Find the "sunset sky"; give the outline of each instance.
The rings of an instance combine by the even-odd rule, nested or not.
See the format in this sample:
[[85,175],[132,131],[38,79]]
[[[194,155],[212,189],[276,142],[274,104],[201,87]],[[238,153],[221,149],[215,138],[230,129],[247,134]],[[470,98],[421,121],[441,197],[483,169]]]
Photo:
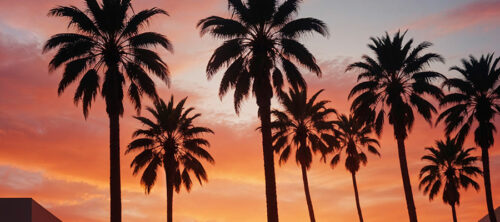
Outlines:
[[[61,76],[61,70],[48,74],[48,62],[52,54],[41,54],[42,45],[51,35],[67,31],[67,20],[46,16],[49,9],[59,5],[82,5],[83,0],[0,0],[0,197],[31,197],[66,222],[94,222],[109,221],[109,179],[108,120],[101,96],[93,105],[89,117],[85,120],[80,106],[76,108],[73,102],[74,84],[61,97],[57,96],[57,86]],[[232,94],[220,100],[218,94],[219,75],[210,81],[206,80],[205,67],[212,52],[221,42],[206,36],[202,38],[195,26],[198,20],[213,15],[228,16],[226,0],[137,0],[133,3],[136,10],[158,7],[168,11],[170,16],[157,16],[150,25],[149,29],[167,35],[174,45],[174,55],[159,49],[172,71],[172,86],[168,88],[158,80],[160,97],[167,99],[172,93],[177,100],[189,96],[188,103],[203,114],[198,123],[213,129],[216,133],[207,137],[213,145],[209,150],[217,161],[214,166],[207,165],[209,182],[200,187],[197,183],[189,194],[184,190],[174,196],[174,222],[245,222],[266,221],[262,152],[255,101],[252,97],[244,103],[239,116],[234,113]],[[302,40],[318,59],[323,72],[322,79],[304,71],[311,93],[325,88],[321,98],[331,100],[330,106],[343,113],[349,112],[348,92],[356,82],[356,72],[344,72],[347,64],[359,60],[362,55],[370,53],[366,45],[371,37],[408,29],[407,36],[419,41],[431,41],[435,45],[429,49],[444,56],[447,64],[434,64],[432,68],[449,76],[457,75],[447,70],[469,54],[477,55],[494,52],[500,57],[500,0],[378,0],[374,1],[322,0],[304,0],[299,17],[315,17],[327,22],[331,37],[307,36]],[[408,221],[395,141],[391,128],[387,125],[381,138],[381,157],[368,155],[368,165],[360,170],[357,177],[363,214],[367,222]],[[125,113],[121,121],[123,222],[165,221],[166,203],[164,177],[163,173],[150,195],[146,195],[129,166],[134,155],[124,155],[124,147],[130,142],[133,130],[142,126],[131,117],[136,114],[127,100]],[[333,169],[316,158],[309,173],[309,183],[317,220],[321,222],[358,221],[351,178],[342,164]],[[432,202],[418,190],[418,172],[424,163],[420,160],[426,146],[433,145],[436,139],[443,139],[442,126],[432,127],[419,117],[407,141],[407,156],[419,221],[428,222],[451,221],[451,208],[443,203],[440,196]],[[276,162],[277,188],[280,221],[284,222],[309,221],[299,166],[291,161],[280,167]],[[476,221],[487,214],[483,187],[479,192],[473,190],[463,191],[457,213],[460,221]],[[495,138],[497,143],[489,150],[494,204],[500,205],[500,137],[497,132]],[[473,146],[472,140],[468,140],[466,146]],[[145,97],[144,104],[149,105],[150,101]],[[476,179],[482,186],[482,178]]]

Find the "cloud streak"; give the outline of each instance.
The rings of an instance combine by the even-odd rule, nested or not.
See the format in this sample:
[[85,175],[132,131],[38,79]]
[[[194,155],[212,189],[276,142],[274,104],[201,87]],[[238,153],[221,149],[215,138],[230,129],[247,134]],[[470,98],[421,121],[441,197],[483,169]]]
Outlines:
[[500,23],[500,2],[498,1],[481,0],[469,3],[450,10],[434,14],[409,24],[406,28],[410,29],[425,30],[436,36],[443,36],[448,35],[465,30],[471,29],[475,27],[479,27],[485,30],[497,27]]

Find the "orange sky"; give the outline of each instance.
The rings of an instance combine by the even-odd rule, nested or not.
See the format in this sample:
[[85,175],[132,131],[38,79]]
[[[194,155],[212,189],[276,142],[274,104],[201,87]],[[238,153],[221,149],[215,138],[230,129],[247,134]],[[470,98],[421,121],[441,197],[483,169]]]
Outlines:
[[[79,0],[4,0],[0,2],[0,197],[32,197],[64,221],[85,222],[109,221],[108,178],[108,122],[101,97],[93,106],[88,119],[84,120],[80,107],[75,107],[72,101],[74,86],[69,88],[61,97],[57,97],[57,87],[60,71],[48,75],[47,66],[50,55],[41,55],[41,46],[49,35],[65,31],[66,25],[64,20],[46,17],[47,10],[57,5],[80,4]],[[200,37],[195,27],[197,20],[210,15],[225,15],[227,7],[225,0],[187,0],[181,1],[147,0],[136,3],[136,9],[157,6],[170,12],[170,17],[157,17],[151,25],[151,29],[166,34],[174,43],[175,55],[161,51],[173,73],[173,83],[170,89],[160,84],[159,92],[164,99],[173,94],[178,98],[189,96],[188,104],[204,114],[198,124],[211,127],[217,134],[208,136],[212,146],[210,150],[216,160],[216,166],[207,166],[210,182],[202,186],[196,185],[190,193],[183,191],[174,197],[174,222],[196,222],[265,221],[264,177],[260,137],[255,129],[258,125],[254,98],[249,99],[243,106],[240,116],[235,115],[232,104],[232,96],[219,100],[217,92],[220,75],[208,82],[205,77],[204,66],[218,41]],[[307,37],[304,41],[318,57],[324,74],[321,79],[306,73],[310,92],[325,88],[322,98],[332,100],[331,106],[342,112],[348,112],[347,93],[354,84],[356,76],[354,72],[344,73],[346,64],[356,61],[367,49],[368,38],[404,27],[412,28],[408,34],[418,41],[429,40],[437,45],[431,48],[447,59],[447,65],[437,65],[436,70],[447,73],[447,68],[469,53],[480,54],[500,50],[497,37],[500,32],[500,3],[493,1],[449,1],[445,4],[426,0],[418,9],[413,1],[395,4],[385,0],[378,5],[380,11],[387,10],[389,15],[380,15],[380,19],[360,19],[358,15],[370,16],[372,12],[347,1],[307,0],[303,5],[303,15],[321,18],[330,26],[332,36],[328,39]],[[381,142],[381,157],[369,156],[368,166],[361,169],[358,176],[361,204],[367,222],[406,221],[407,216],[395,144],[391,127],[385,127]],[[318,221],[338,222],[345,221],[357,221],[351,178],[342,165],[333,170],[317,158],[309,172],[311,194]],[[418,173],[423,164],[420,160],[426,146],[433,145],[435,140],[443,137],[441,127],[433,128],[419,118],[407,142],[407,154],[419,220],[426,222],[451,221],[451,209],[442,203],[440,197],[431,203],[418,189]],[[133,155],[122,155],[122,190],[124,222],[165,221],[165,195],[163,174],[150,195],[146,195],[129,167]],[[299,167],[292,161],[276,170],[280,219],[284,221],[308,221],[307,211]],[[476,221],[486,213],[483,189],[478,193],[472,190],[463,192],[458,214],[460,221]],[[494,202],[500,205],[500,150],[496,144],[490,151]],[[128,103],[121,127],[122,148],[131,141],[132,131],[140,126],[131,116],[135,114]],[[495,140],[500,142],[498,133]]]

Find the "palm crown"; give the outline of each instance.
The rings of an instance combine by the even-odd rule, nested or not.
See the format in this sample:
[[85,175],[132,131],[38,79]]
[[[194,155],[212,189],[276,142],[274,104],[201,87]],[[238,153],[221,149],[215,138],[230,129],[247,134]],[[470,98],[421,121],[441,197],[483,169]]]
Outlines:
[[494,117],[500,112],[500,107],[498,104],[500,101],[500,87],[499,82],[500,70],[497,66],[500,58],[493,60],[493,54],[489,54],[478,59],[470,55],[469,60],[463,59],[462,62],[463,67],[454,66],[450,69],[459,72],[462,78],[450,78],[443,83],[443,87],[447,87],[452,92],[441,99],[440,106],[450,106],[438,117],[437,122],[444,121],[446,126],[445,130],[447,135],[451,134],[453,131],[458,130],[456,137],[459,143],[463,143],[473,125],[477,124],[474,134],[475,143],[481,147],[484,176],[483,176],[489,219],[496,222],[491,187],[489,156],[488,149],[494,144],[494,132],[496,132],[496,128],[493,122]]
[[235,88],[234,99],[235,108],[238,113],[241,101],[249,95],[250,91],[257,95],[257,99],[262,98],[271,98],[273,94],[272,88],[281,89],[284,84],[284,75],[290,84],[305,87],[306,83],[295,63],[300,65],[319,75],[321,71],[314,57],[305,46],[298,42],[297,38],[303,35],[314,31],[324,35],[328,34],[327,26],[321,21],[313,18],[303,18],[294,20],[294,16],[298,9],[299,0],[287,0],[278,6],[276,0],[261,1],[255,0],[249,0],[245,3],[241,0],[229,0],[229,6],[232,10],[233,17],[229,18],[214,16],[203,19],[198,23],[202,34],[208,33],[218,38],[226,40],[220,47],[215,50],[207,66],[207,74],[209,79],[221,68],[227,64],[227,69],[224,74],[220,86],[219,93],[221,97],[226,94],[229,88]]
[[470,177],[475,177],[481,175],[481,171],[475,164],[479,157],[472,156],[471,152],[476,149],[472,148],[462,149],[462,145],[455,139],[450,139],[449,137],[444,141],[436,141],[436,146],[425,148],[430,154],[423,156],[421,160],[427,160],[428,164],[421,169],[420,176],[421,179],[419,188],[423,188],[424,193],[428,194],[431,201],[440,191],[444,184],[443,195],[443,201],[451,205],[458,204],[460,203],[460,195],[458,190],[462,187],[467,189],[470,185],[477,190],[479,189],[479,185]]
[[398,144],[398,154],[410,222],[417,222],[417,217],[407,165],[404,141],[412,127],[415,119],[413,111],[414,107],[430,124],[432,115],[437,111],[433,104],[426,100],[426,96],[441,98],[443,94],[440,88],[432,84],[432,80],[443,77],[440,73],[426,70],[428,64],[437,61],[443,62],[443,58],[439,54],[422,52],[432,44],[428,42],[422,42],[413,48],[413,39],[404,42],[405,33],[397,32],[392,39],[388,34],[380,38],[371,38],[372,43],[367,46],[375,53],[375,59],[365,55],[362,57],[363,61],[354,63],[348,66],[347,70],[358,68],[361,72],[358,77],[359,82],[351,91],[348,97],[357,96],[352,102],[351,109],[355,116],[373,125],[377,134],[381,134],[386,115],[390,125],[393,125],[394,135]]
[[361,164],[366,165],[367,161],[367,157],[362,148],[365,147],[369,152],[381,156],[377,149],[380,146],[378,140],[369,136],[372,132],[372,125],[367,124],[352,116],[340,115],[337,120],[333,122],[335,127],[334,130],[334,134],[336,137],[338,143],[334,146],[340,151],[332,159],[330,163],[333,167],[337,165],[341,158],[341,151],[345,150],[346,156],[345,167],[352,173],[356,173],[359,169]]
[[359,75],[358,80],[364,80],[356,85],[351,91],[349,97],[356,96],[352,103],[352,109],[359,117],[367,117],[367,120],[373,121],[377,134],[381,133],[386,113],[387,114],[390,125],[398,126],[395,130],[395,137],[404,139],[407,135],[407,131],[411,129],[415,118],[413,112],[414,107],[426,120],[430,121],[432,113],[436,113],[436,108],[421,95],[426,94],[436,98],[441,98],[443,94],[439,87],[432,84],[431,80],[442,77],[440,73],[429,71],[425,69],[428,64],[435,61],[443,62],[443,58],[439,55],[434,53],[430,53],[422,54],[424,50],[433,44],[424,41],[412,49],[413,39],[411,39],[405,43],[404,40],[405,33],[397,32],[391,40],[388,34],[381,38],[371,38],[372,43],[368,45],[376,55],[375,59],[365,55],[362,57],[364,61],[351,64],[347,69],[360,69],[362,73]]
[[482,147],[490,147],[494,141],[493,132],[497,130],[491,121],[500,110],[499,101],[500,103],[500,87],[499,82],[500,68],[495,68],[500,60],[500,57],[493,60],[493,53],[478,59],[470,55],[470,60],[462,60],[463,68],[455,66],[450,69],[459,72],[463,78],[450,78],[443,83],[443,86],[453,90],[451,93],[443,97],[441,101],[441,106],[451,105],[448,109],[441,113],[436,122],[444,120],[446,127],[446,134],[448,135],[459,128],[457,137],[462,142],[468,134],[475,118],[479,125],[475,132],[475,143]]
[[335,139],[328,133],[331,132],[331,122],[327,119],[330,113],[337,113],[334,109],[324,107],[330,101],[322,100],[317,102],[317,98],[323,90],[318,91],[312,97],[308,99],[307,94],[307,89],[301,89],[297,86],[290,88],[288,94],[278,90],[279,98],[283,107],[283,111],[273,110],[272,113],[275,119],[271,124],[275,132],[271,139],[273,149],[276,153],[280,153],[280,164],[286,162],[293,151],[295,151],[295,155],[296,163],[300,165],[303,179],[305,196],[311,222],[316,221],[311,197],[308,184],[307,171],[311,166],[313,153],[319,151],[322,153],[323,161],[328,149],[328,144]]
[[288,95],[284,93],[280,94],[280,99],[284,109],[283,111],[273,110],[272,113],[275,118],[272,124],[276,132],[273,136],[273,147],[277,153],[280,153],[280,164],[287,161],[294,148],[296,148],[296,162],[309,168],[312,161],[312,153],[319,151],[324,155],[328,150],[328,142],[335,140],[329,133],[331,130],[331,122],[327,118],[329,114],[336,113],[336,110],[324,107],[329,102],[325,100],[316,101],[318,97],[323,90],[318,91],[308,100],[306,89],[302,90],[295,88],[290,88]]
[[364,121],[360,118],[356,118],[352,114],[348,116],[342,114],[338,116],[337,120],[333,122],[333,130],[335,137],[333,148],[331,151],[338,151],[331,160],[330,164],[333,168],[340,162],[342,150],[344,150],[347,156],[345,160],[345,168],[351,173],[353,184],[357,210],[360,222],[364,221],[362,213],[357,184],[356,174],[359,169],[361,164],[366,165],[367,163],[367,157],[362,148],[367,148],[370,153],[380,155],[376,147],[380,147],[378,140],[377,140],[369,136],[372,132],[372,125]]
[[145,128],[136,130],[133,135],[136,139],[129,144],[127,152],[142,150],[134,159],[131,164],[134,169],[133,173],[136,174],[143,168],[145,169],[141,178],[141,182],[149,193],[157,178],[157,171],[159,167],[164,166],[165,170],[173,173],[173,175],[166,175],[173,179],[176,191],[179,192],[182,185],[189,191],[192,185],[192,181],[190,175],[192,172],[200,184],[207,179],[207,174],[202,164],[198,159],[199,158],[214,164],[214,159],[204,148],[210,145],[208,141],[200,136],[205,133],[214,133],[208,128],[196,126],[192,122],[200,116],[200,114],[191,114],[194,108],[185,109],[184,105],[187,99],[182,100],[175,106],[173,96],[167,105],[163,100],[157,101],[154,107],[147,107],[154,119],[149,119],[145,117],[134,117],[144,124]]
[[[70,19],[69,25],[75,27],[76,31],[72,33],[63,33],[52,36],[46,43],[44,47],[44,52],[58,47],[57,51],[50,63],[50,69],[53,70],[65,65],[63,76],[59,84],[58,93],[60,94],[72,83],[80,79],[74,98],[75,103],[82,102],[84,115],[88,116],[88,110],[99,91],[106,100],[107,111],[123,113],[123,90],[126,75],[129,83],[127,92],[129,97],[139,112],[141,105],[141,97],[143,93],[153,98],[157,97],[154,81],[148,75],[148,71],[169,83],[168,68],[156,52],[149,50],[148,46],[161,46],[170,51],[172,50],[171,44],[165,36],[154,32],[140,32],[140,30],[149,20],[154,15],[167,13],[161,9],[155,8],[141,11],[136,14],[129,14],[131,7],[131,0],[104,0],[101,4],[94,0],[86,0],[86,10],[83,11],[74,6],[60,6],[50,10],[49,15],[55,16],[66,17]],[[104,76],[100,77],[102,71]]]

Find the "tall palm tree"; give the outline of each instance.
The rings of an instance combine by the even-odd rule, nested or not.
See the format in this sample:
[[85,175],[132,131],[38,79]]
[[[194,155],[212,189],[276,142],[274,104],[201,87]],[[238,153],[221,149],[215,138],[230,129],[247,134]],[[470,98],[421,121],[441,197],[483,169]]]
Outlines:
[[172,222],[173,216],[172,208],[173,202],[173,189],[178,193],[183,185],[189,192],[192,186],[192,180],[190,174],[194,175],[201,185],[203,181],[207,181],[207,174],[199,158],[213,164],[214,160],[204,147],[209,147],[210,143],[201,136],[206,133],[214,133],[210,128],[196,126],[193,122],[202,114],[190,114],[195,108],[184,108],[187,97],[175,105],[173,95],[167,105],[162,99],[154,103],[154,107],[148,107],[147,109],[153,117],[151,120],[145,117],[134,117],[139,120],[146,128],[136,130],[133,135],[136,139],[129,144],[126,153],[134,151],[141,151],[130,164],[134,169],[133,174],[135,175],[144,168],[140,183],[145,187],[146,192],[149,194],[157,179],[157,171],[162,166],[166,175],[167,205],[167,222]]
[[315,101],[323,90],[321,90],[308,99],[306,89],[299,89],[296,87],[289,89],[289,93],[279,93],[280,100],[283,106],[283,111],[273,110],[272,113],[275,119],[272,123],[275,132],[272,138],[274,148],[276,153],[280,153],[280,164],[285,163],[288,159],[291,153],[295,150],[295,161],[301,166],[305,195],[311,222],[315,221],[314,211],[310,194],[308,182],[307,171],[311,165],[313,152],[319,151],[323,154],[327,152],[328,147],[324,140],[332,140],[334,137],[327,133],[331,130],[331,122],[327,120],[328,115],[337,112],[333,109],[329,109],[324,106],[329,102],[325,100],[319,101]]
[[314,57],[305,46],[298,42],[299,38],[305,34],[317,32],[322,35],[328,35],[326,24],[316,18],[305,18],[295,19],[299,4],[302,0],[286,0],[280,5],[274,0],[228,0],[229,7],[232,15],[229,19],[216,16],[211,16],[199,21],[198,26],[203,34],[208,33],[217,38],[225,39],[224,43],[216,49],[208,63],[206,71],[209,79],[221,68],[226,67],[220,86],[219,95],[224,96],[230,88],[234,88],[234,103],[236,112],[239,112],[241,102],[252,92],[256,97],[261,126],[266,188],[266,198],[268,222],[278,222],[278,213],[273,150],[272,146],[271,119],[271,99],[273,95],[273,88],[281,90],[284,83],[283,74],[289,83],[300,86],[304,88],[306,84],[296,64],[300,65],[319,75],[321,71]]
[[483,168],[483,174],[487,205],[489,217],[491,222],[497,222],[494,210],[491,187],[488,149],[494,144],[494,138],[493,134],[496,130],[493,121],[495,117],[500,111],[500,67],[497,68],[500,57],[495,59],[493,54],[488,54],[478,59],[472,56],[468,60],[464,59],[462,61],[463,68],[455,66],[450,69],[459,72],[462,78],[450,78],[443,83],[443,87],[447,87],[454,90],[450,93],[441,99],[441,106],[450,106],[438,117],[437,122],[444,120],[446,127],[446,134],[450,135],[453,131],[458,130],[457,135],[460,143],[463,143],[473,125],[477,125],[474,133],[475,143],[481,148]]
[[388,34],[379,38],[371,38],[372,43],[367,46],[375,53],[375,58],[364,55],[362,61],[351,64],[346,70],[357,69],[361,71],[358,77],[361,81],[351,91],[349,97],[356,95],[351,108],[355,115],[373,123],[377,134],[381,134],[386,116],[394,131],[394,135],[397,141],[399,159],[410,222],[417,222],[417,217],[408,169],[405,150],[405,140],[414,123],[414,109],[430,123],[432,114],[436,112],[435,107],[421,95],[429,95],[430,97],[441,98],[443,94],[440,88],[435,86],[431,81],[443,76],[437,72],[425,70],[431,62],[445,62],[440,55],[433,53],[424,53],[422,52],[433,44],[426,42],[422,42],[413,48],[413,39],[404,42],[405,33],[397,32],[392,39]]
[[359,171],[361,164],[366,165],[367,163],[367,157],[362,148],[365,147],[369,152],[381,156],[376,147],[380,147],[378,140],[369,136],[372,132],[372,125],[362,121],[358,118],[354,118],[353,115],[348,116],[344,115],[340,115],[336,121],[334,121],[334,134],[339,143],[335,146],[339,152],[331,159],[331,166],[334,167],[340,162],[342,149],[344,150],[347,156],[345,160],[345,168],[351,173],[355,195],[356,205],[360,222],[363,222],[363,218],[360,204],[356,177],[356,173]]
[[453,221],[457,222],[457,219],[455,205],[460,205],[460,196],[459,189],[464,188],[466,189],[470,186],[477,190],[479,189],[479,185],[474,181],[472,177],[480,176],[482,172],[475,164],[479,157],[472,156],[471,152],[475,150],[474,148],[463,149],[462,145],[456,139],[451,139],[447,137],[446,141],[436,141],[436,146],[425,148],[430,153],[422,157],[422,160],[427,160],[428,164],[421,169],[420,176],[420,182],[419,189],[424,188],[423,193],[429,195],[429,199],[432,200],[440,191],[444,183],[443,194],[442,198],[444,202],[450,205],[452,209]]
[[43,52],[58,48],[49,65],[50,72],[64,65],[65,69],[58,90],[59,96],[72,83],[79,81],[74,97],[75,104],[82,103],[84,116],[87,118],[90,107],[96,96],[100,92],[106,103],[106,109],[110,122],[110,186],[111,208],[111,222],[121,221],[121,203],[119,117],[123,115],[123,107],[124,87],[128,87],[127,94],[138,112],[141,108],[141,96],[145,94],[154,99],[157,95],[154,83],[147,73],[151,73],[169,83],[169,72],[166,63],[153,51],[147,47],[159,45],[170,51],[172,50],[171,44],[165,36],[154,32],[140,32],[141,28],[149,21],[152,16],[159,14],[167,14],[164,10],[153,8],[130,14],[132,8],[131,0],[104,0],[100,3],[95,0],[85,0],[86,8],[82,10],[74,6],[60,6],[50,10],[48,15],[69,18],[69,26],[73,28],[72,32],[56,34],[45,43]]

